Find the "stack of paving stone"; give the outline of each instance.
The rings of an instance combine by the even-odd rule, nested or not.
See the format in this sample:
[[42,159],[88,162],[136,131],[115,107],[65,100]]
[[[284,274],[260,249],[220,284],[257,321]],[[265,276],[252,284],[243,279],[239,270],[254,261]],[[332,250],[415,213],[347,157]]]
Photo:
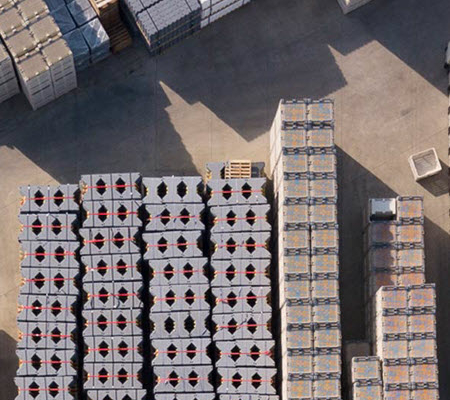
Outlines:
[[381,365],[379,357],[354,357],[352,360],[351,374],[352,378],[352,386],[353,400],[383,400],[383,393],[381,369]]
[[201,17],[201,28],[203,28],[235,10],[250,2],[252,0],[199,0],[201,5],[202,10]]
[[214,248],[211,258],[213,274],[212,289],[213,301],[212,318],[216,327],[213,338],[217,353],[216,363],[218,380],[217,392],[221,399],[239,399],[243,396],[263,396],[267,399],[277,399],[276,393],[275,344],[270,327],[272,316],[270,277],[271,254],[269,248],[271,225],[266,221],[270,207],[264,194],[265,178],[249,178],[247,179],[212,179],[207,184],[207,188],[212,225],[210,241]]
[[[421,197],[399,197],[395,199],[371,199],[368,216],[368,225],[365,230],[367,251],[366,272],[368,298],[366,312],[368,331],[368,336],[372,343],[373,351],[382,360],[382,372],[384,395],[384,400],[403,399],[424,399],[431,400],[438,399],[438,378],[436,340],[436,305],[434,284],[426,284],[424,275],[423,202]],[[372,212],[380,202],[384,204],[390,204],[391,212],[383,214]]]
[[76,235],[78,219],[77,185],[65,185],[48,187],[30,186],[21,188],[22,202],[19,218],[21,225],[20,239],[22,250],[21,272],[23,277],[23,283],[20,289],[18,324],[20,337],[17,348],[17,354],[20,361],[15,382],[19,390],[18,399],[42,398],[69,399],[76,390],[77,364],[76,350],[77,324],[75,315],[79,298],[79,291],[75,283],[80,268],[75,256],[79,243]]
[[308,399],[317,398],[340,399],[341,357],[341,339],[340,320],[338,246],[336,158],[333,134],[333,104],[331,100],[310,101],[286,101],[282,99],[271,130],[271,164],[274,186],[278,241],[280,321],[282,365],[282,393],[285,399]]
[[79,72],[86,68],[91,64],[101,61],[110,55],[110,39],[104,28],[97,17],[97,13],[92,6],[89,0],[76,0],[66,3],[62,1],[46,0],[51,14],[59,27],[73,54],[76,68]]
[[17,79],[11,58],[2,43],[0,41],[0,103],[10,98],[16,94],[20,93],[20,91]]
[[206,299],[210,288],[207,272],[208,259],[204,256],[203,247],[204,225],[201,219],[204,207],[201,194],[203,185],[201,177],[143,178],[145,213],[145,232],[142,236],[147,248],[144,257],[149,269],[150,337],[152,382],[149,388],[157,400],[173,399],[175,395],[177,399],[191,399],[194,395],[203,400],[210,400],[214,398],[212,375],[213,369],[211,343],[211,335],[208,323],[211,308]]
[[10,2],[4,5],[4,11],[0,16],[0,34],[13,58],[22,89],[34,110],[77,87],[76,75],[72,52],[65,41],[61,37],[61,33],[57,25],[51,16],[45,3],[41,0],[23,0],[15,3]]
[[84,387],[87,397],[93,400],[113,400],[142,399],[145,394],[142,382],[143,356],[141,316],[143,305],[141,298],[142,278],[140,271],[141,254],[138,244],[138,234],[142,223],[138,216],[139,208],[141,204],[140,175],[135,173],[121,174],[85,175],[81,177],[82,206],[85,216],[80,234],[84,245],[81,249],[81,261],[87,270],[83,280],[85,302],[82,314],[85,325],[83,335],[85,352],[84,365]]

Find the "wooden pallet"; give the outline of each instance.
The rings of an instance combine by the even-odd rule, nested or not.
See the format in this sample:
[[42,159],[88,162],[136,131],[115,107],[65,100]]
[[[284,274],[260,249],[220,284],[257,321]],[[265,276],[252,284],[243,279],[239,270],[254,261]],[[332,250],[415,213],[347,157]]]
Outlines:
[[247,160],[231,160],[226,162],[225,166],[224,177],[225,179],[242,178],[250,178],[252,169],[251,166],[251,161]]
[[132,44],[132,39],[125,25],[122,21],[117,21],[116,24],[107,30],[110,40],[110,46],[113,53],[117,53],[121,51]]

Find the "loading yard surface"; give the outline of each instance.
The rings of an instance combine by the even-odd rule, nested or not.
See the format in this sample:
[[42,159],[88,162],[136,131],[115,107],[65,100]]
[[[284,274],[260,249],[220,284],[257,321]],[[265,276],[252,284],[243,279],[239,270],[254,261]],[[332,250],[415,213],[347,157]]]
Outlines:
[[[335,98],[338,157],[342,320],[344,341],[364,337],[362,211],[369,197],[394,197],[398,195],[424,195],[426,267],[428,281],[437,283],[438,343],[442,399],[450,397],[450,388],[445,379],[450,373],[450,342],[448,338],[450,295],[447,288],[449,255],[449,205],[447,172],[448,160],[447,75],[443,69],[444,47],[450,36],[450,5],[447,0],[432,0],[432,6],[416,0],[376,1],[348,16],[343,16],[336,2],[325,0],[258,0],[181,43],[162,56],[150,58],[142,42],[78,75],[80,88],[39,111],[33,113],[23,97],[18,96],[0,106],[0,185],[3,194],[0,199],[0,240],[2,244],[0,267],[0,351],[2,399],[12,400],[17,392],[13,380],[17,363],[15,353],[17,296],[20,279],[17,244],[19,199],[18,185],[76,182],[81,173],[139,170],[148,177],[171,174],[185,175],[203,173],[206,162],[237,158],[268,161],[269,135],[270,126],[280,98]],[[444,173],[422,184],[415,183],[408,164],[408,155],[435,146],[443,167]]]

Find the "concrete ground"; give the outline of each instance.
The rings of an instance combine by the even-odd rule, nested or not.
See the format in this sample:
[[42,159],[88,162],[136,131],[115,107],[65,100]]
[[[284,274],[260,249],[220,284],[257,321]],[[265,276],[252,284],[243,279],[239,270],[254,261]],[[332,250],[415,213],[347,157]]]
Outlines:
[[415,183],[406,160],[409,154],[435,146],[445,169],[448,162],[447,79],[443,69],[444,46],[450,38],[450,2],[446,0],[378,0],[345,17],[334,0],[256,0],[249,5],[216,23],[157,58],[150,58],[139,39],[131,48],[87,70],[79,76],[79,89],[34,113],[23,97],[18,96],[0,106],[0,255],[0,399],[12,400],[16,392],[13,380],[17,363],[15,355],[17,297],[20,279],[17,242],[19,201],[18,186],[28,184],[75,183],[82,173],[136,171],[149,175],[202,173],[206,162],[235,158],[268,159],[268,131],[280,98],[330,97],[336,100],[336,141],[339,148],[342,319],[344,340],[362,339],[364,334],[363,297],[362,210],[368,198],[399,195],[424,195],[426,222],[425,230],[427,277],[429,282],[437,282],[438,304],[438,338],[442,400],[450,397],[450,348],[449,241],[449,201],[447,173],[421,184]]

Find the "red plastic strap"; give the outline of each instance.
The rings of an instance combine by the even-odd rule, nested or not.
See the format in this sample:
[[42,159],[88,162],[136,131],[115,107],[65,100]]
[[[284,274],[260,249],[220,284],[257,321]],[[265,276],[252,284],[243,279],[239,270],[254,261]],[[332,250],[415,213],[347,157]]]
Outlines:
[[255,274],[265,274],[265,272],[263,271],[215,271],[215,274],[225,274],[229,275],[242,274],[246,274],[250,275]]
[[182,378],[178,377],[176,378],[158,378],[158,381],[162,382],[171,381],[194,381],[209,380],[209,378],[207,377],[199,377],[193,378],[195,377]]
[[106,294],[90,294],[87,296],[92,297],[99,297],[99,298],[112,296],[119,297],[124,297],[137,296],[137,294],[135,293],[124,293],[122,294],[118,293],[116,294],[112,293],[108,293]]
[[72,336],[70,335],[64,335],[46,334],[34,334],[22,333],[23,336],[36,337],[48,337],[65,338],[69,338]]
[[111,241],[112,242],[117,242],[132,241],[136,239],[132,238],[115,238],[109,239],[103,238],[105,239],[98,239],[88,240],[84,240],[84,243],[99,243]]
[[91,186],[87,186],[88,189],[98,189],[115,188],[120,188],[133,187],[136,185],[134,184],[125,184],[123,185],[103,185]]
[[263,191],[261,190],[229,190],[227,191],[211,191],[212,194],[215,193],[229,194],[234,193],[260,193]]
[[23,255],[28,256],[65,256],[69,255],[72,256],[76,254],[72,252],[65,252],[63,253],[26,253]]
[[90,325],[99,325],[116,324],[127,324],[136,323],[136,321],[106,321],[98,322],[100,321],[94,322],[89,322],[89,321],[85,324]]
[[111,212],[97,213],[87,213],[90,215],[97,216],[120,215],[131,215],[138,214],[138,212],[126,211],[128,212],[119,212],[113,213],[115,212],[109,213]]
[[198,215],[190,216],[191,215],[185,216],[181,215],[177,216],[166,216],[158,215],[160,216],[156,216],[150,217],[148,219],[149,221],[153,219],[177,219],[186,218],[190,219],[199,218],[199,216]]
[[272,382],[272,380],[270,379],[266,380],[260,379],[221,379],[221,382],[246,382],[257,383],[268,382]]
[[258,244],[254,243],[256,244],[232,244],[216,245],[219,247],[225,247],[229,248],[230,247],[234,248],[239,247],[266,247],[266,244]]
[[66,229],[71,228],[71,226],[59,225],[23,225],[23,227],[28,228],[51,228],[60,229],[64,228]]
[[71,308],[69,307],[44,307],[26,306],[20,306],[24,309],[39,310],[71,310]]
[[138,375],[130,375],[126,374],[120,375],[89,375],[88,373],[88,378],[125,378],[134,377],[138,377]]
[[88,270],[104,270],[113,269],[132,268],[136,268],[136,266],[132,265],[125,265],[123,266],[106,266],[96,267],[88,268]]
[[193,353],[191,354],[198,353],[205,353],[208,351],[204,350],[173,350],[161,351],[157,350],[156,353],[159,354],[168,354],[187,353]]
[[74,280],[74,278],[34,278],[32,279],[26,279],[25,282],[38,282],[55,281],[61,281],[70,280]]
[[254,327],[267,326],[267,324],[237,324],[235,325],[230,325],[218,326],[219,329],[239,328],[244,327]]
[[90,348],[89,347],[88,352],[95,351],[107,351],[105,352],[114,351],[136,351],[140,349],[136,348]]
[[[60,361],[46,360],[42,360],[38,362],[42,364],[68,364],[72,362],[70,361]],[[26,364],[32,364],[36,362],[29,360],[28,360],[20,360],[21,363]]]
[[178,243],[174,244],[148,244],[147,247],[162,247],[175,246],[179,247],[180,246],[190,246],[197,245],[197,243]]
[[247,220],[251,220],[266,219],[266,217],[258,217],[254,216],[256,217],[245,217],[237,218],[239,217],[229,218],[216,218],[215,221],[230,221]]
[[171,297],[159,298],[155,298],[154,301],[158,301],[175,300],[188,300],[201,299],[205,299],[205,297],[203,296],[188,296],[184,297]]
[[154,271],[153,273],[154,275],[159,274],[166,274],[168,275],[178,273],[204,273],[204,271],[202,270],[175,270],[173,271]]
[[228,302],[236,300],[248,300],[264,298],[268,297],[266,296],[247,296],[245,297],[225,298],[219,298],[215,301],[220,302]]
[[61,200],[70,199],[74,199],[74,197],[72,196],[55,196],[51,197],[39,197],[29,198],[25,198],[25,200],[33,201],[50,200]]
[[70,389],[68,388],[18,388],[19,391],[67,391]]
[[272,353],[269,351],[265,351],[263,352],[222,352],[219,354],[224,355],[269,355]]

